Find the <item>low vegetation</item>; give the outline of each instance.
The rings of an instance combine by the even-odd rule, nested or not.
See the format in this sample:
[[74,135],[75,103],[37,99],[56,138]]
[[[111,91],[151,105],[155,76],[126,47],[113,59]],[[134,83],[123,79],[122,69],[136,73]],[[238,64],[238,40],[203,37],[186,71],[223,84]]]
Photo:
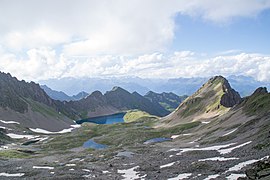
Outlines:
[[141,118],[153,117],[157,117],[152,115],[151,115],[148,113],[143,111],[137,110],[131,110],[127,112],[123,118],[125,122],[132,122],[137,120]]
[[121,123],[115,124],[101,125],[89,123],[84,123],[83,127],[74,132],[56,136],[50,141],[42,146],[42,149],[48,153],[70,149],[80,147],[82,147],[83,143],[90,139],[94,139],[94,141],[101,144],[108,145],[110,149],[112,149],[124,147],[141,145],[147,140],[154,138],[165,137],[170,139],[171,135],[183,133],[183,131],[191,129],[200,125],[200,122],[195,122],[183,124],[168,128],[154,128],[150,127],[158,120],[156,118],[148,117],[140,118],[137,121],[128,123]]
[[244,109],[248,115],[256,115],[254,114],[260,115],[264,115],[266,113],[270,112],[270,94],[268,93],[264,93],[266,94],[260,94],[248,97],[244,103]]
[[22,152],[15,150],[4,150],[0,151],[0,158],[28,158],[31,156],[27,153]]

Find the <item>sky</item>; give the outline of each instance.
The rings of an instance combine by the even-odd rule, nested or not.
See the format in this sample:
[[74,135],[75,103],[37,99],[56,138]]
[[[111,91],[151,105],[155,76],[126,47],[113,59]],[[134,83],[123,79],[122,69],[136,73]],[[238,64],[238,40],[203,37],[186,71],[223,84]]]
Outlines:
[[270,0],[138,0],[56,0],[0,0],[0,71],[8,72],[20,79],[24,79],[28,81],[37,81],[49,79],[58,79],[66,77],[80,78],[85,77],[118,77],[135,76],[145,78],[207,77],[217,75],[243,75],[252,77],[259,81],[270,82]]

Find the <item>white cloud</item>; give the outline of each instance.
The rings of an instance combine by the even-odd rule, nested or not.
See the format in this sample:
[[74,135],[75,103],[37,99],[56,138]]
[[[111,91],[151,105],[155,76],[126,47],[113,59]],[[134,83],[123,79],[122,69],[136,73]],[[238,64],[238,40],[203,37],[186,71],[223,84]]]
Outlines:
[[33,80],[37,81],[39,80],[52,78],[75,77],[101,77],[124,76],[136,76],[144,78],[167,78],[190,77],[207,77],[217,75],[222,75],[226,76],[233,75],[242,75],[251,76],[258,80],[270,82],[270,56],[258,54],[250,54],[244,53],[233,55],[223,55],[212,57],[208,57],[188,51],[177,52],[167,55],[160,53],[147,54],[135,57],[127,56],[114,56],[110,55],[90,57],[72,58],[71,59],[66,57],[62,54],[58,56],[53,49],[43,48],[39,49],[32,49],[27,52],[27,57],[18,60],[16,56],[11,54],[0,54],[0,71],[9,72],[20,79]]
[[164,78],[177,77],[210,76],[218,74],[226,75],[235,74],[250,75],[261,81],[270,81],[270,64],[268,55],[249,54],[232,51],[225,52],[213,57],[198,54],[188,51],[183,51],[170,54],[166,50],[175,37],[174,31],[176,26],[175,17],[179,14],[191,16],[219,24],[231,22],[232,19],[242,17],[254,17],[261,12],[270,8],[270,0],[228,0],[224,1],[212,0],[124,0],[60,0],[56,1],[50,0],[42,1],[27,0],[23,1],[0,1],[0,70],[11,73],[21,79],[32,80],[67,77],[112,76],[122,76],[131,75],[143,77]]
[[255,17],[257,14],[270,7],[270,0],[228,0],[224,1],[210,0],[146,0],[148,1],[140,0],[80,0],[76,1],[70,0],[60,0],[56,1],[50,0],[43,1],[29,0],[24,1],[9,1],[0,1],[0,10],[1,14],[0,19],[0,44],[10,49],[15,50],[38,48],[45,46],[53,47],[58,45],[62,48],[65,55],[95,55],[100,54],[127,55],[136,55],[145,53],[162,52],[174,40],[174,32],[176,25],[174,18],[177,14],[183,14],[197,17],[217,23],[222,23],[227,22],[236,17]]
[[1,71],[8,72],[12,73],[12,75],[17,77],[20,79],[24,79],[29,81],[31,80],[35,80],[60,77],[66,72],[64,71],[68,69],[70,62],[65,59],[61,54],[61,56],[57,56],[54,50],[46,48],[42,48],[38,49],[32,49],[28,51],[27,50],[27,55],[25,58],[19,59],[15,55],[11,54],[0,54],[1,61],[0,62],[0,67]]
[[13,50],[16,50],[29,49],[41,46],[54,46],[59,44],[62,43],[68,42],[70,38],[69,35],[64,32],[58,32],[53,30],[53,28],[46,27],[44,26],[40,26],[42,27],[35,28],[32,30],[24,32],[16,31],[12,31],[8,33],[7,33],[3,40],[3,44],[4,44],[9,48]]

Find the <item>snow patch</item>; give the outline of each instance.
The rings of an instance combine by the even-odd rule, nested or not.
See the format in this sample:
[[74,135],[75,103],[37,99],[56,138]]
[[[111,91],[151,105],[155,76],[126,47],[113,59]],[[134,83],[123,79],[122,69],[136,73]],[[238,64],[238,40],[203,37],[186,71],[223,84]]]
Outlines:
[[174,139],[180,136],[181,135],[172,135],[171,138]]
[[69,125],[73,128],[80,128],[82,126],[78,124],[74,124],[76,125]]
[[237,128],[221,136],[223,137],[233,133],[234,132],[239,128]]
[[40,128],[34,128],[36,129],[32,128],[29,128],[30,130],[37,133],[46,134],[61,134],[71,132],[74,128],[63,129],[63,130],[55,132],[48,131]]
[[242,168],[246,166],[254,163],[264,159],[267,158],[269,158],[269,156],[266,156],[260,159],[254,160],[250,160],[243,162],[240,163],[228,169],[226,172],[236,171],[240,171]]
[[229,147],[235,144],[236,143],[229,143],[231,144],[220,145],[207,147],[201,148],[190,148],[178,149],[182,152],[180,152],[175,155],[182,155],[182,153],[192,151],[206,151],[215,150],[217,151],[223,148]]
[[0,120],[0,122],[4,123],[5,124],[21,124],[19,122],[13,121],[8,121]]
[[231,157],[233,158],[218,157],[214,157],[210,158],[202,159],[197,160],[200,162],[207,161],[221,161],[236,160],[240,158]]
[[221,154],[226,154],[230,153],[235,149],[237,149],[251,143],[253,141],[249,141],[249,142],[244,143],[234,147],[226,149],[221,149],[217,151]]
[[44,166],[33,166],[33,169],[47,169],[51,170],[55,168],[54,167]]
[[[237,143],[233,143],[222,145],[213,146],[201,148],[192,148],[176,149],[171,149],[168,151],[181,151],[175,155],[182,155],[182,153],[192,151],[208,151],[213,150],[217,151],[221,154],[226,154],[230,153],[235,149],[239,148],[251,143],[253,141],[249,141],[249,142],[244,143],[237,146],[231,147],[229,146],[232,146],[236,144]],[[192,143],[191,141],[190,143]],[[229,147],[231,148],[228,148]]]
[[202,124],[208,124],[212,121],[201,121]]
[[170,163],[160,166],[160,168],[170,167],[171,166],[175,164],[177,162],[174,162]]
[[12,174],[3,172],[4,173],[0,173],[0,176],[11,177],[20,177],[24,176],[25,173],[16,173]]
[[73,167],[77,165],[75,164],[66,164],[65,166],[69,167]]
[[26,135],[20,135],[12,133],[10,133],[6,134],[6,135],[14,139],[23,139],[24,138],[31,139],[39,137],[40,136]]
[[232,174],[227,177],[226,178],[226,179],[231,180],[236,180],[241,177],[246,177],[246,175],[244,174]]
[[203,180],[209,180],[214,179],[220,176],[221,175],[218,174],[214,175],[210,175],[206,178]]
[[167,179],[169,180],[180,180],[188,178],[193,174],[190,173],[184,173],[182,174],[177,175],[179,176],[172,178]]
[[121,176],[123,176],[125,180],[131,180],[140,179],[139,175],[137,174],[140,174],[133,169],[135,169],[139,168],[139,166],[135,166],[135,167],[128,169],[121,170],[117,170],[118,173],[123,174],[125,174]]

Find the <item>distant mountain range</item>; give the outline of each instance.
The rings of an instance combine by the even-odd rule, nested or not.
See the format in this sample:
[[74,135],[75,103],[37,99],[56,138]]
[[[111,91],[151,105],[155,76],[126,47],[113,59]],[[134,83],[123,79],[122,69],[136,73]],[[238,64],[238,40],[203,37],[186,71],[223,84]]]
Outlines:
[[[71,96],[78,93],[83,91],[89,93],[99,90],[103,93],[110,90],[113,86],[118,86],[123,88],[130,92],[134,92],[135,91],[143,95],[150,91],[158,93],[167,92],[172,92],[178,95],[191,95],[205,82],[209,79],[208,77],[202,78],[203,77],[189,78],[161,79],[144,79],[136,77],[129,77],[117,78],[111,77],[113,78],[70,78],[54,79],[39,81],[40,84],[44,84],[53,89],[58,91],[62,91]],[[244,76],[230,76],[226,78],[230,83],[233,88],[239,92],[242,97],[247,96],[251,94],[256,88],[262,86],[270,88],[270,83],[261,82],[257,81],[253,78]]]
[[45,85],[41,85],[40,87],[53,99],[63,101],[74,101],[82,99],[88,96],[89,94],[83,91],[78,93],[78,94],[71,96],[69,96],[65,93],[61,91],[52,90],[52,89]]
[[150,91],[143,97],[145,97],[151,101],[152,102],[157,103],[164,107],[167,110],[171,112],[177,108],[181,103],[183,101],[188,97],[187,95],[179,96],[171,92],[169,93],[164,92],[162,93],[156,93],[152,91]]
[[[169,112],[172,112],[182,101],[188,97],[187,95],[179,96],[171,92],[169,93],[164,92],[162,93],[156,93],[152,91],[149,91],[145,96],[144,94],[144,98],[151,101],[156,106],[159,104]],[[77,94],[78,95],[69,96],[63,92],[61,91],[57,91],[53,90],[45,85],[42,85],[41,87],[51,98],[55,100],[66,101],[77,101],[86,98],[90,95],[89,94],[85,92],[84,91]],[[133,95],[137,95],[138,98],[142,99],[142,101],[144,101],[143,97],[138,93],[134,92]],[[95,92],[91,94],[91,97],[92,96],[98,93],[97,92],[96,90]],[[166,115],[167,113],[164,114],[162,113],[158,115]],[[104,94],[107,95],[110,91]],[[121,88],[120,88],[120,89],[124,90]],[[100,92],[99,92],[99,93],[103,94]]]

